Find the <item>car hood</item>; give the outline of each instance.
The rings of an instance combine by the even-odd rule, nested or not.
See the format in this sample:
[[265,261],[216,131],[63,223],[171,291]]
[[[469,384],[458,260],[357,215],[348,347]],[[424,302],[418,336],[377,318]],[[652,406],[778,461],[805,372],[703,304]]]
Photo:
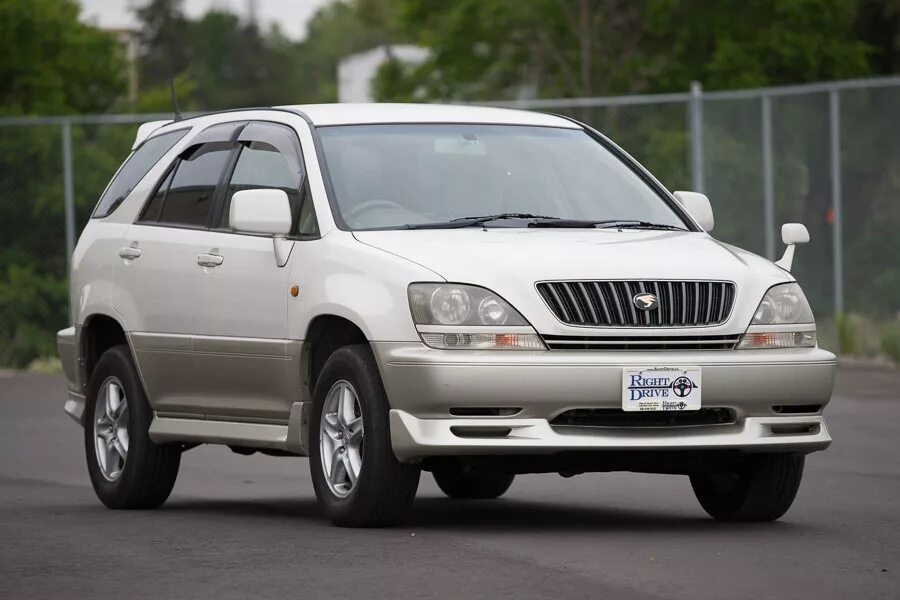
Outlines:
[[424,266],[448,281],[479,285],[495,291],[513,304],[537,327],[540,321],[544,331],[562,332],[561,324],[545,317],[549,314],[535,290],[535,282],[553,280],[715,280],[735,282],[737,290],[736,304],[728,323],[731,328],[744,329],[767,288],[777,283],[794,280],[789,273],[757,255],[720,242],[703,232],[581,229],[466,228],[446,230],[419,230],[355,232],[355,237],[361,242]]
[[651,230],[491,229],[468,228],[452,230],[372,231],[354,233],[359,241],[403,257],[427,267],[448,280],[461,282],[488,281],[498,276],[513,276],[522,281],[569,279],[698,279],[731,280],[748,271],[767,273],[783,280],[790,279],[787,273],[761,257],[717,241],[705,233]]

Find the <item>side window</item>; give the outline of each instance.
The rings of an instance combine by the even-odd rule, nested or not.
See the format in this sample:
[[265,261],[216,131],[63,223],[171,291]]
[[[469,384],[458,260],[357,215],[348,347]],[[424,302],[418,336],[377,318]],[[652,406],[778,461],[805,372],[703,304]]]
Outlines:
[[243,145],[226,192],[220,226],[228,228],[228,223],[231,199],[235,192],[248,189],[281,189],[286,192],[291,204],[292,214],[296,214],[300,199],[298,175],[293,172],[284,156],[273,146],[264,142],[250,142]]
[[264,122],[253,122],[240,134],[239,141],[241,149],[227,188],[218,224],[222,228],[229,228],[229,215],[232,196],[235,192],[248,189],[281,189],[287,193],[294,218],[291,235],[318,236],[318,226],[303,174],[299,142],[295,132],[286,126]]
[[139,221],[158,221],[163,202],[172,180],[176,168],[172,166],[157,188],[150,200],[146,205],[140,216]]
[[[220,178],[234,146],[228,142],[214,142],[193,147],[186,153],[181,156],[168,180],[169,184],[161,199],[158,221],[162,223],[199,227],[206,226],[213,203],[213,197]],[[152,218],[152,213],[147,212],[145,218]],[[151,204],[156,201],[156,195],[151,200]]]
[[107,216],[115,210],[137,184],[161,158],[168,151],[190,130],[182,129],[149,138],[128,157],[102,195],[91,218],[102,218]]
[[304,185],[302,192],[301,204],[298,222],[296,229],[296,233],[302,236],[308,236],[319,237],[319,231],[315,211],[308,185]]

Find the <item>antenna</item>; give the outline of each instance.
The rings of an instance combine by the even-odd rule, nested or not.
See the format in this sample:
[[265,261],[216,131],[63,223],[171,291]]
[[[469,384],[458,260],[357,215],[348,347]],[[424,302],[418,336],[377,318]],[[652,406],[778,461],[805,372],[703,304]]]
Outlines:
[[173,103],[175,116],[175,121],[179,121],[182,120],[182,116],[180,110],[177,99],[175,88],[174,77],[170,81],[170,86],[171,98]]

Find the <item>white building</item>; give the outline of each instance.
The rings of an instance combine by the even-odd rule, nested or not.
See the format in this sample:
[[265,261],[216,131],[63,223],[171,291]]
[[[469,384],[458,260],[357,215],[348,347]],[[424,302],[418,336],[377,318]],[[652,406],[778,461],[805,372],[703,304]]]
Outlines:
[[412,64],[420,63],[428,57],[428,51],[421,47],[410,45],[395,45],[391,46],[381,46],[362,53],[355,54],[347,57],[340,62],[338,68],[338,102],[373,102],[373,81],[381,65],[392,59]]

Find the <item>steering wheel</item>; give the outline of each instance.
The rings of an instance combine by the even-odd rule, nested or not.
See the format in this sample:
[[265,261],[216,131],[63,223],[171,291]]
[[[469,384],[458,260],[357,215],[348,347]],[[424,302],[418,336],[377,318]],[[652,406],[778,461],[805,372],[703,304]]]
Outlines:
[[352,220],[352,218],[365,211],[380,208],[391,208],[405,211],[409,209],[393,201],[380,199],[376,199],[363,202],[348,211],[344,214],[344,219],[348,221]]

